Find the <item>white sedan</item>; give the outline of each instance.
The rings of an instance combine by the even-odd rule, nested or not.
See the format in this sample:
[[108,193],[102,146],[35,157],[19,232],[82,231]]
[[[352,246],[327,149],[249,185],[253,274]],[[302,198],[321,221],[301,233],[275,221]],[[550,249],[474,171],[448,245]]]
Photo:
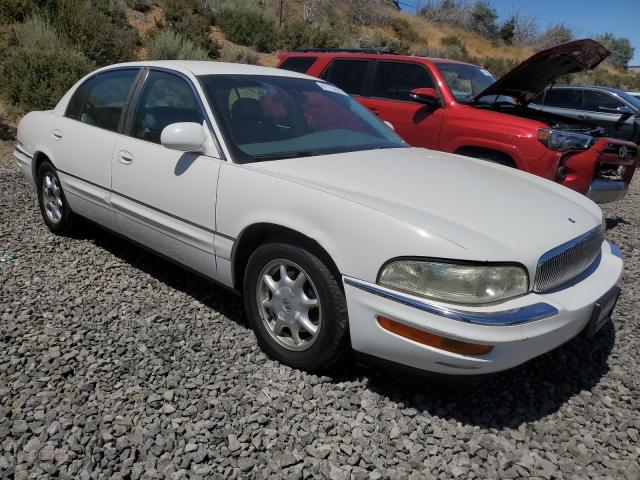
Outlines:
[[335,364],[350,351],[391,364],[450,375],[476,375],[507,369],[555,348],[580,333],[594,334],[610,316],[618,296],[622,262],[619,249],[605,240],[601,209],[588,199],[552,182],[510,168],[450,154],[408,147],[395,133],[342,91],[325,82],[284,70],[210,62],[167,61],[120,64],[101,69],[80,80],[51,111],[31,112],[20,123],[15,155],[25,175],[35,184],[44,222],[53,233],[66,233],[80,215],[245,296],[246,314],[264,352],[287,365],[318,372]]

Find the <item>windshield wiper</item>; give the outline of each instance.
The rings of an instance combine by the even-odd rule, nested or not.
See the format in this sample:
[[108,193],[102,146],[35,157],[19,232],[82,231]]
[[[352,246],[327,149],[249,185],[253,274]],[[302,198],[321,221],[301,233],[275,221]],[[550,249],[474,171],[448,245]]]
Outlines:
[[269,154],[262,154],[254,155],[253,157],[255,161],[263,161],[283,159],[287,159],[304,157],[308,157],[312,156],[321,155],[321,153],[317,151],[309,150],[304,151],[290,152],[284,152]]

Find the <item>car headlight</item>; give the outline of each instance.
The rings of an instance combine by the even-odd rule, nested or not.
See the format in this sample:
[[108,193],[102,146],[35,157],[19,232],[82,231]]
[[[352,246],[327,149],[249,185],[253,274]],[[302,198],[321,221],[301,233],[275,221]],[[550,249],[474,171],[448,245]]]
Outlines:
[[378,277],[378,284],[384,287],[422,297],[451,303],[466,304],[482,304],[495,302],[525,294],[528,290],[528,276],[526,271],[522,266],[512,265],[468,264],[448,263],[444,261],[410,260],[412,259],[391,261],[383,267]]
[[589,135],[543,128],[538,130],[537,139],[550,149],[555,151],[584,150],[589,149],[593,142],[593,137]]

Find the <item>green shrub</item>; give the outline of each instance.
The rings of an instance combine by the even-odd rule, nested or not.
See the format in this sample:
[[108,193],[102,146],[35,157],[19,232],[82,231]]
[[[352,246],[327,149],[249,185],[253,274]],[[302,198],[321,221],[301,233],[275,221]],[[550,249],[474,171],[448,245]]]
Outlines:
[[239,47],[231,45],[224,45],[220,52],[220,60],[226,62],[247,64],[254,65],[258,65],[258,55],[253,51],[245,47]]
[[337,35],[331,29],[320,24],[311,23],[302,21],[293,21],[285,24],[280,31],[280,48],[287,50],[293,50],[301,48],[338,48],[341,42]]
[[152,5],[150,0],[127,0],[126,2],[129,7],[130,8],[137,11],[145,13],[151,10]]
[[23,24],[16,26],[16,44],[7,49],[0,62],[0,83],[3,97],[19,112],[52,108],[72,85],[84,75],[94,69],[95,65],[58,35],[53,27],[41,18],[30,18]]
[[409,46],[406,42],[397,40],[381,32],[376,32],[372,37],[368,37],[360,41],[360,47],[365,48],[371,48],[391,53],[400,54],[409,54]]
[[261,51],[268,52],[273,51],[276,47],[277,37],[275,20],[270,17],[254,3],[238,1],[227,1],[217,4],[213,11],[216,24],[219,25],[229,40],[237,44],[254,47]]
[[192,14],[198,11],[198,0],[162,0],[160,4],[164,12],[166,19],[172,22],[176,22],[180,20],[181,17],[187,14]]
[[35,12],[36,6],[33,0],[0,0],[0,22],[10,22],[21,21]]
[[150,60],[164,60],[171,59],[194,60],[208,60],[208,54],[206,50],[187,39],[184,36],[169,29],[164,29],[150,39],[147,45],[147,58]]
[[96,8],[88,0],[59,0],[57,4],[57,26],[60,31],[70,42],[83,51],[88,58],[99,65],[105,65],[130,60],[137,42],[137,35],[127,22],[123,12],[118,6],[119,2],[108,2],[102,3],[100,8]]
[[470,55],[469,55],[465,45],[458,37],[452,36],[446,36],[441,38],[440,43],[445,47],[444,50],[443,55],[447,58],[454,60],[463,61],[470,61],[471,59]]
[[405,41],[410,42],[417,42],[421,40],[420,35],[416,32],[408,21],[402,18],[397,17],[392,20],[391,25],[394,31],[398,38]]

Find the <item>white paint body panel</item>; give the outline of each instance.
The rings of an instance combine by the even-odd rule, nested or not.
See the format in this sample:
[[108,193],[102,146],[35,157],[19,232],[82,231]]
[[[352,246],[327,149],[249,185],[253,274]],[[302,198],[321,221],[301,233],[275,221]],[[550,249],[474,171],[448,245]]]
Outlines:
[[[505,167],[445,153],[413,148],[369,151],[247,164],[234,164],[194,75],[207,73],[266,74],[305,77],[293,72],[211,62],[140,62],[137,66],[158,66],[180,72],[191,79],[204,104],[212,130],[206,129],[205,155],[185,153],[88,126],[63,117],[72,89],[53,111],[30,113],[20,123],[16,156],[25,175],[33,179],[33,157],[44,153],[61,172],[60,178],[72,209],[221,283],[233,287],[234,249],[243,232],[253,224],[272,224],[290,228],[316,241],[331,257],[341,274],[374,284],[380,267],[391,258],[404,256],[521,263],[534,279],[538,259],[546,252],[596,227],[601,221],[601,211],[590,199],[549,181]],[[357,350],[407,365],[444,373],[486,373],[512,367],[567,341],[585,326],[595,301],[618,282],[623,264],[604,243],[601,263],[596,271],[576,285],[551,294],[528,294],[501,304],[481,308],[483,312],[500,311],[545,301],[559,310],[556,316],[527,324],[504,327],[472,325],[425,312],[346,285],[352,345]],[[460,339],[490,343],[496,347],[487,358],[468,358],[425,347],[382,330],[374,320],[380,313],[412,325]],[[50,136],[54,128],[64,133],[61,141]],[[438,362],[458,364],[460,369],[444,366]],[[219,153],[213,137],[221,141]]]

